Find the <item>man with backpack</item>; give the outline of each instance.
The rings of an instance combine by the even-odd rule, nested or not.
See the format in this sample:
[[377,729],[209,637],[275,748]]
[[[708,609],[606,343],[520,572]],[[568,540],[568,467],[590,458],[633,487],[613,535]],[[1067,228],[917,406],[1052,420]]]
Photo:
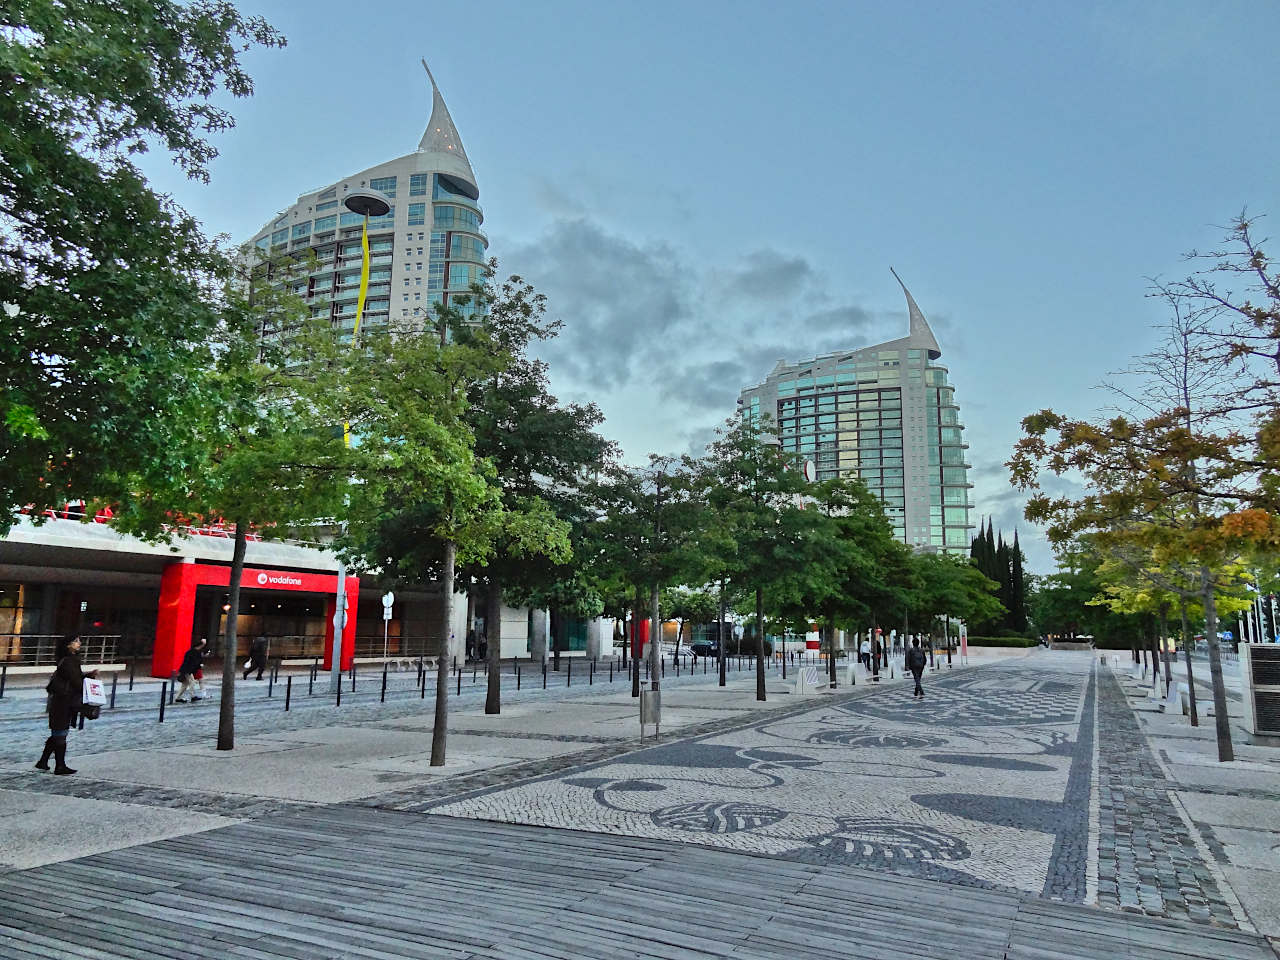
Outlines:
[[912,697],[923,698],[924,694],[921,684],[921,677],[927,664],[927,657],[924,651],[920,648],[918,637],[912,637],[911,646],[907,651],[905,661],[906,667],[914,677],[915,687]]

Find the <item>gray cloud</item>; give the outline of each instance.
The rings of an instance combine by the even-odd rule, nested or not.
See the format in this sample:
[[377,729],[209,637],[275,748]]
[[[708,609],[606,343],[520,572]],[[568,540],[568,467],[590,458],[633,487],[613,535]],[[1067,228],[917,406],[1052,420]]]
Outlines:
[[759,250],[748,254],[743,259],[742,265],[731,270],[717,274],[715,278],[725,294],[753,302],[765,301],[780,302],[795,300],[803,294],[810,283],[816,279],[816,272],[804,258],[788,256],[773,250]]
[[693,292],[677,253],[663,246],[642,247],[606,231],[586,219],[558,221],[549,233],[536,242],[510,251],[503,264],[504,270],[519,272],[549,297],[551,315],[566,321],[562,335],[539,351],[544,360],[557,365],[587,388],[602,388],[620,376],[630,377],[638,364],[650,362],[658,350],[674,340],[673,331],[693,318]]

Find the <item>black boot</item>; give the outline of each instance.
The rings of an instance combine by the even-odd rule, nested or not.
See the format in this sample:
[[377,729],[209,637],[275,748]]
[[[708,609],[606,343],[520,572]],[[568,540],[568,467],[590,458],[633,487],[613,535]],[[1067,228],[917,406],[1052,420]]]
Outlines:
[[66,775],[75,774],[76,770],[68,767],[65,762],[66,756],[66,738],[58,738],[55,743],[54,749],[55,761],[55,768],[54,773],[57,775]]
[[53,754],[55,742],[53,736],[46,739],[42,754],[35,767],[40,770],[49,771],[48,761]]

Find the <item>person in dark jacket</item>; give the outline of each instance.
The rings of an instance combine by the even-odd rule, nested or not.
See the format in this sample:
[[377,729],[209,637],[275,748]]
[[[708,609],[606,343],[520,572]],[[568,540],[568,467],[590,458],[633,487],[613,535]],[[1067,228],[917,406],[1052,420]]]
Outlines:
[[266,636],[257,636],[252,643],[249,656],[249,666],[243,674],[246,681],[256,667],[257,673],[256,680],[261,681],[268,661],[268,642]]
[[60,642],[56,669],[46,688],[48,693],[47,707],[50,734],[36,768],[47,771],[50,757],[55,758],[55,775],[73,775],[75,770],[66,765],[67,736],[79,712],[82,698],[83,684],[85,676],[96,677],[96,670],[87,674],[83,671],[79,655],[81,644],[80,637],[70,637]]
[[200,700],[204,698],[203,688],[201,683],[203,658],[205,653],[205,639],[201,638],[193,643],[191,647],[186,653],[179,670],[179,679],[183,685],[175,698],[175,702],[188,702],[188,691],[191,691],[190,700]]
[[924,694],[921,684],[921,677],[927,664],[927,657],[924,651],[919,647],[919,638],[912,638],[911,645],[906,654],[905,665],[914,677],[915,687],[912,697],[923,698]]

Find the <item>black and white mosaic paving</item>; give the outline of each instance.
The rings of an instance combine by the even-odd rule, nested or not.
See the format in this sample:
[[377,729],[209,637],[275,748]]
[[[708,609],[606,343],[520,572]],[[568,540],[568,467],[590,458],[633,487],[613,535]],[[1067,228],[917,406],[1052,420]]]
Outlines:
[[1089,657],[1038,657],[968,672],[930,677],[924,701],[914,701],[908,688],[877,691],[877,696],[817,701],[812,710],[763,719],[741,728],[661,745],[516,785],[441,801],[430,809],[437,814],[683,841],[813,863],[841,863],[956,883],[1051,896],[1080,903],[1087,899],[1090,776],[1094,750],[1094,681]]

